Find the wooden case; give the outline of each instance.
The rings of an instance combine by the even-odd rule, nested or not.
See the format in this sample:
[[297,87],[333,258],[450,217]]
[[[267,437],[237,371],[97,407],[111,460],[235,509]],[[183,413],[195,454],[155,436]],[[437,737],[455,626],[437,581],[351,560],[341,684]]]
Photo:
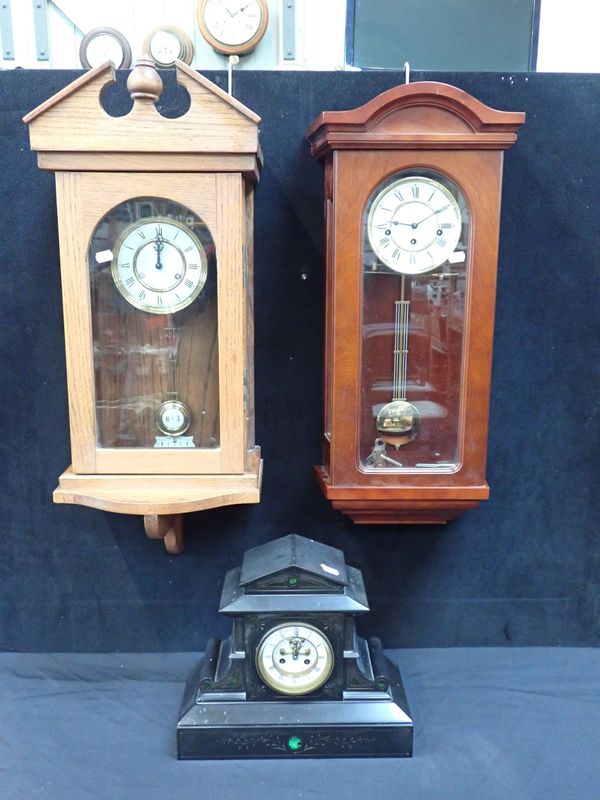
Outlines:
[[[110,117],[101,106],[100,95],[104,87],[115,80],[113,65],[107,64],[87,73],[27,115],[32,149],[37,151],[39,167],[56,171],[56,182],[68,384],[72,464],[61,477],[54,495],[54,502],[76,503],[111,511],[144,515],[148,536],[164,538],[170,551],[181,550],[181,520],[174,515],[223,505],[259,502],[262,464],[254,439],[252,355],[253,349],[252,293],[253,275],[253,191],[261,165],[257,115],[180,61],[176,64],[177,80],[190,94],[191,106],[183,116],[174,119],[162,117],[155,106],[163,85],[149,58],[141,58],[127,83],[134,102],[132,111],[123,117]],[[143,446],[113,447],[100,443],[98,399],[99,371],[105,385],[116,372],[113,364],[95,364],[96,330],[87,251],[95,228],[106,213],[125,201],[146,196],[179,203],[203,221],[212,237],[216,254],[216,320],[213,325],[218,341],[217,395],[219,428],[218,446],[181,448]],[[134,311],[136,321],[128,335],[139,340],[140,359],[151,359],[154,314]],[[183,340],[188,362],[193,364],[192,353],[203,346],[202,336],[183,320]],[[181,376],[192,395],[202,392],[201,377],[192,371]],[[164,381],[149,360],[145,383]],[[123,358],[116,347],[113,362]],[[141,395],[148,387],[135,387]]]
[[[503,150],[515,143],[517,130],[524,121],[524,114],[493,110],[459,89],[444,84],[424,82],[395,87],[355,110],[322,113],[306,131],[314,157],[324,162],[325,185],[326,316],[325,321],[324,388],[325,424],[323,465],[316,467],[318,483],[333,506],[358,523],[443,523],[489,496],[489,488],[485,478],[496,274],[497,267]],[[464,300],[460,380],[457,390],[457,458],[452,467],[439,469],[366,469],[360,455],[363,384],[361,370],[366,345],[361,333],[365,314],[363,285],[364,215],[369,199],[380,184],[394,175],[410,174],[411,170],[444,176],[464,194],[471,219],[467,258],[468,286]]]

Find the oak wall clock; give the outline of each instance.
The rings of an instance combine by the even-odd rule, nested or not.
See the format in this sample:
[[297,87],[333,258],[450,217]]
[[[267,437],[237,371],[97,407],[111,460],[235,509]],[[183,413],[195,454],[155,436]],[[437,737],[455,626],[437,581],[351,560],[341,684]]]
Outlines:
[[100,93],[115,77],[110,62],[82,76],[25,117],[41,169],[55,170],[66,347],[72,465],[61,477],[53,501],[142,516],[150,538],[163,538],[170,553],[182,550],[181,514],[219,506],[260,501],[261,458],[254,441],[253,392],[253,190],[260,174],[259,117],[179,60],[176,64],[177,80],[190,94],[190,109],[175,120],[162,117],[155,107],[163,84],[149,57],[140,58],[127,83],[135,105],[124,117],[110,117],[101,106]]
[[503,152],[514,143],[525,114],[494,110],[456,87],[424,81],[395,87],[354,110],[321,113],[307,131],[313,155],[325,164],[326,283],[325,403],[324,462],[315,470],[322,489],[334,506],[358,523],[444,523],[490,496],[485,476]]

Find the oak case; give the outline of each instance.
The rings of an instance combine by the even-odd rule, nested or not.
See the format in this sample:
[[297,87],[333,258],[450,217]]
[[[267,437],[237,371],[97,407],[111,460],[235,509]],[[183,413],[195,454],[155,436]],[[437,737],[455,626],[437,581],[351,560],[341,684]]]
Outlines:
[[[56,171],[56,182],[67,370],[72,466],[62,475],[54,496],[55,502],[77,503],[111,511],[144,515],[146,531],[151,538],[162,538],[173,553],[182,550],[180,514],[218,506],[259,501],[262,463],[254,442],[253,375],[253,191],[261,166],[257,115],[181,62],[177,62],[177,78],[191,96],[190,110],[176,119],[163,118],[154,107],[163,86],[149,59],[141,58],[127,83],[135,102],[132,111],[123,117],[109,117],[98,100],[104,86],[114,81],[114,69],[109,63],[83,76],[28,115],[32,148],[38,151],[38,166]],[[212,307],[204,310],[204,329],[194,309],[205,290],[189,305],[172,316],[179,320],[180,346],[176,367],[177,385],[212,421],[219,434],[211,441],[203,432],[199,413],[191,421],[192,447],[153,446],[154,403],[168,395],[164,368],[160,365],[161,337],[168,327],[167,316],[136,309],[120,295],[107,270],[105,282],[94,282],[88,250],[97,225],[114,209],[141,198],[178,205],[203,223],[214,244],[212,271]],[[135,415],[130,448],[116,434],[127,422],[123,397],[149,398],[149,406]],[[108,293],[114,308],[128,309],[129,317],[107,343],[103,322],[112,318],[106,310]],[[118,375],[129,376],[121,386]]]

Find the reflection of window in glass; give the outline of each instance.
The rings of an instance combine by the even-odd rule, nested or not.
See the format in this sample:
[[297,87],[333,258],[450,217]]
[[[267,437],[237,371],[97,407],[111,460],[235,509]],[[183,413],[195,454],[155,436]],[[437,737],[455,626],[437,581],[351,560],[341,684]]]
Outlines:
[[362,468],[368,470],[453,470],[459,463],[460,390],[464,339],[465,294],[467,286],[470,222],[466,200],[456,185],[446,177],[427,169],[414,169],[393,174],[374,191],[365,208],[363,238],[363,274],[359,459]]
[[218,364],[216,258],[214,242],[206,224],[190,210],[174,202],[157,198],[135,198],[114,208],[100,221],[91,238],[88,255],[91,290],[96,402],[97,438],[100,447],[218,447],[219,441]]

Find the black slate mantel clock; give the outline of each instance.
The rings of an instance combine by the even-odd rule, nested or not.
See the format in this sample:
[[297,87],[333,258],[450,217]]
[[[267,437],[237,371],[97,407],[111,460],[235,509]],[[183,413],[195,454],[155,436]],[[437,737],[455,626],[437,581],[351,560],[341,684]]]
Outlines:
[[413,729],[399,672],[383,653],[380,639],[362,639],[355,630],[355,616],[369,611],[361,571],[346,564],[341,550],[292,534],[245,552],[242,566],[229,571],[225,578],[219,612],[232,618],[233,632],[227,640],[210,639],[202,660],[191,675],[185,691],[177,730],[179,759],[195,759],[265,757],[412,756]]

